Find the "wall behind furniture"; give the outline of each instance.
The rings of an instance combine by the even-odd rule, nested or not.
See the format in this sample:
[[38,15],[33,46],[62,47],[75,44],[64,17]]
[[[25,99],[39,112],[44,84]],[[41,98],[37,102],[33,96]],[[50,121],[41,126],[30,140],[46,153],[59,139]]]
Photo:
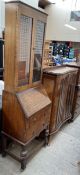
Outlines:
[[[59,3],[48,5],[50,6],[47,6],[45,10],[48,14],[47,26],[46,37],[47,40],[56,40],[67,41],[71,41],[80,42],[80,21],[78,22],[70,22],[70,16],[71,10],[77,9],[75,10],[80,10],[80,0],[77,0],[77,4],[76,5],[76,0],[66,0],[62,2],[61,0],[57,0],[55,1]],[[66,23],[72,26],[77,28],[77,30],[73,30],[68,28],[63,25]]]
[[36,8],[38,8],[38,0],[21,0],[21,1],[30,5]]
[[5,22],[5,4],[3,0],[0,0],[0,39],[2,36],[2,31],[4,30]]
[[[0,0],[0,39],[2,36],[2,31],[4,30],[5,24],[5,2],[4,0]],[[36,8],[38,8],[38,0],[20,0],[23,2],[32,6]],[[6,1],[10,1],[8,0],[7,0]]]

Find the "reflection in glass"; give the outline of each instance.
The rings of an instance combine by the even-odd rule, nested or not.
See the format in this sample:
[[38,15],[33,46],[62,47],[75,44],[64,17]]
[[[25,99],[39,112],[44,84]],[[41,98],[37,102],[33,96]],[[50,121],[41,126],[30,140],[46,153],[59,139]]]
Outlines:
[[21,14],[20,21],[20,46],[19,46],[20,48],[18,54],[18,60],[19,58],[18,67],[18,85],[24,85],[29,83],[29,73],[30,69],[29,71],[30,67],[30,55],[31,45],[31,41],[32,25],[32,18],[22,15]]
[[34,56],[34,60],[33,75],[33,82],[39,81],[41,77],[41,71],[42,61],[43,47],[44,34],[44,30],[45,24],[43,22],[39,21],[37,21],[36,30],[36,36],[35,43]]

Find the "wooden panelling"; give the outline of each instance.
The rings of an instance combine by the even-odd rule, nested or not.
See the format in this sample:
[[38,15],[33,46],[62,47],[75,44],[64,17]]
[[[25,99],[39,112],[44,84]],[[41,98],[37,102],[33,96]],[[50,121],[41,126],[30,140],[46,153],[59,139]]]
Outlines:
[[74,99],[73,103],[74,101],[72,110],[73,118],[73,119],[77,117],[80,113],[80,85],[78,85],[80,84],[76,85],[75,90]]
[[[30,116],[30,118],[27,118],[25,113],[23,112],[23,108],[21,104],[18,101],[17,96],[13,95],[15,94],[9,93],[4,91],[3,94],[3,131],[7,133],[9,135],[23,142],[27,142],[28,141],[37,135],[48,125],[49,125],[50,115],[50,103],[42,109],[37,111],[35,115]],[[34,97],[35,99],[35,96]]]
[[53,132],[54,133],[61,127],[63,123],[71,118],[72,107],[74,95],[76,81],[77,75],[77,69],[72,68],[68,69],[67,67],[61,67],[57,68],[53,68],[44,70],[43,75],[43,84],[52,102],[51,114],[50,123],[50,136]]
[[5,27],[6,25],[5,32],[5,63],[4,61],[5,66],[4,77],[5,85],[5,89],[11,92],[14,91],[15,87],[15,77],[16,79],[15,72],[15,63],[14,59],[16,58],[16,32],[15,28],[17,21],[17,17],[16,15],[17,11],[17,7],[13,2],[13,5],[10,4],[6,4],[5,19],[6,17],[5,22]]
[[72,117],[73,119],[77,117],[80,113],[80,62],[75,62],[77,63],[72,63],[68,65],[69,67],[78,68],[77,76],[76,81],[75,91],[74,96],[72,108]]
[[37,19],[43,22],[46,22],[46,16],[47,14],[40,11],[36,9],[35,11],[35,9],[28,6],[23,3],[20,3],[20,9],[22,14],[27,15],[30,17]]
[[50,100],[45,92],[45,90],[43,87],[42,89],[38,87],[39,88],[31,88],[25,91],[18,93],[17,92],[17,97],[19,102],[21,105],[24,112],[26,116],[26,118],[28,118],[36,113],[49,105],[50,105],[51,101],[50,103]]
[[[23,114],[22,110],[16,97],[14,94],[10,93],[4,91],[3,94],[3,110],[2,108],[3,112],[3,130],[8,134],[18,139],[19,138],[20,140],[24,140],[24,133],[26,132],[26,128],[29,128],[29,120],[28,122],[27,118],[25,123],[25,116]],[[27,122],[27,125],[26,127],[26,121]]]

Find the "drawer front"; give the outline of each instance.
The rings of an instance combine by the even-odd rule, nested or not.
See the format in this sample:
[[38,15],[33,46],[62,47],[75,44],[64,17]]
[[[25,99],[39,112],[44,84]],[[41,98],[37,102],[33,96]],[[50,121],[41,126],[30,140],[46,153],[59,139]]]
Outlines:
[[46,109],[39,112],[30,118],[29,125],[29,127],[27,131],[27,138],[28,140],[32,138],[33,137],[37,136],[39,133],[45,129],[47,125],[49,125],[50,120],[50,116],[51,108],[50,107]]

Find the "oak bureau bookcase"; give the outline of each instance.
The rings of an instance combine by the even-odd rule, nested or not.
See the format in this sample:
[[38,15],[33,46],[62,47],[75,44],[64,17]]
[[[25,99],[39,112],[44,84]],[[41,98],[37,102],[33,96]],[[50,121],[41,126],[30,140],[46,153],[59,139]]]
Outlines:
[[48,136],[50,116],[51,106],[51,102],[47,95],[47,94],[42,84],[41,85],[42,71],[43,54],[44,40],[45,28],[47,16],[46,14],[19,1],[12,1],[10,2],[6,2],[5,21],[5,69],[4,76],[5,86],[3,94],[3,102],[2,106],[3,116],[3,128],[2,132],[3,144],[3,157],[7,151],[10,155],[6,148],[6,140],[9,138],[21,145],[22,149],[19,157],[12,155],[21,162],[21,167],[23,170],[26,166],[27,153],[25,147],[29,143],[44,130],[45,132],[45,137],[46,144],[48,141]]

